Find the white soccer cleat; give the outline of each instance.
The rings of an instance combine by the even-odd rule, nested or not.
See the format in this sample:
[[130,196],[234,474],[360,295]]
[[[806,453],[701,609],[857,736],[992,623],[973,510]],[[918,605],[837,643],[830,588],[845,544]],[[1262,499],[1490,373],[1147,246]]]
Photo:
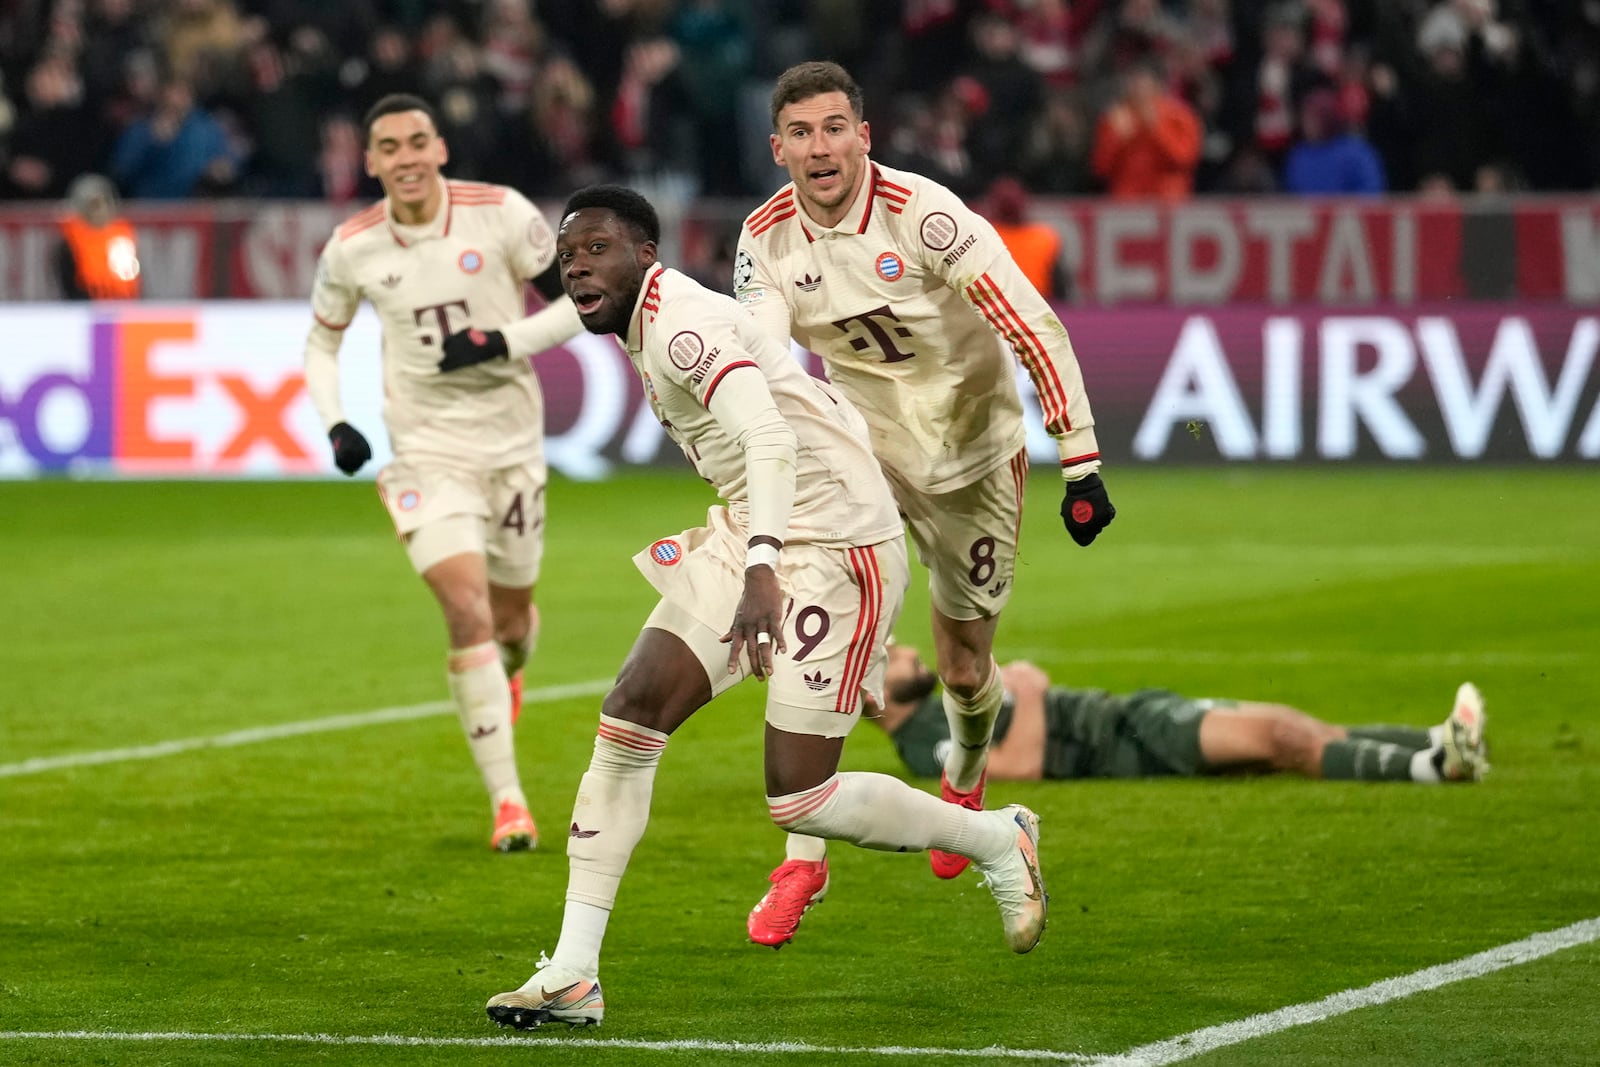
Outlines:
[[603,994],[597,977],[583,975],[555,965],[542,954],[536,972],[524,985],[515,990],[495,995],[486,1003],[486,1011],[490,1019],[500,1025],[525,1030],[535,1029],[547,1022],[564,1022],[571,1026],[600,1026],[604,1016]]
[[979,868],[999,907],[1008,944],[1013,951],[1020,954],[1030,952],[1037,944],[1046,928],[1049,897],[1042,879],[1038,857],[1039,817],[1027,807],[1015,804],[996,811],[982,813],[982,817],[1004,819],[1017,836],[1015,842],[1002,859],[991,865],[980,864]]
[[1458,689],[1452,711],[1444,723],[1443,758],[1440,769],[1441,777],[1447,781],[1481,781],[1489,769],[1484,738],[1486,719],[1483,697],[1472,682],[1463,682]]

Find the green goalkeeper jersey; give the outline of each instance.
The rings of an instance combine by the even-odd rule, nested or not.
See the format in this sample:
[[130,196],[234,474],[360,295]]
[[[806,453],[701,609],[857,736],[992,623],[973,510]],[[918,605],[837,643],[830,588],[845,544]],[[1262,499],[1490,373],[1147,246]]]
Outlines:
[[[1103,690],[1051,687],[1045,694],[1046,734],[1043,777],[1055,779],[1096,777],[1119,778],[1203,773],[1206,768],[1199,752],[1199,723],[1211,702],[1192,700],[1167,690],[1148,689],[1120,696]],[[891,736],[896,749],[914,775],[938,777],[951,740],[940,694],[934,694],[922,701]],[[1014,713],[1014,698],[1007,692],[995,725],[993,740],[997,745],[1009,730]]]

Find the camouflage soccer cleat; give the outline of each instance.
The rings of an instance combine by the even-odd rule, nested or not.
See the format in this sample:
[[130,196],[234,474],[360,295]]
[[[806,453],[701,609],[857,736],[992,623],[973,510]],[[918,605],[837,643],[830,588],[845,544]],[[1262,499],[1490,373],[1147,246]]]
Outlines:
[[1452,710],[1444,725],[1444,734],[1442,743],[1443,757],[1439,773],[1445,781],[1481,781],[1489,769],[1484,738],[1486,719],[1483,697],[1472,682],[1463,682],[1458,689]]
[[497,1024],[523,1030],[535,1029],[548,1022],[565,1022],[571,1027],[601,1025],[605,1008],[600,984],[597,977],[581,975],[557,966],[542,955],[535,973],[523,986],[515,990],[495,995],[486,1003],[486,1014]]
[[538,842],[537,828],[528,809],[512,800],[505,800],[499,806],[491,839],[491,847],[498,852],[526,851],[534,849]]
[[1042,880],[1038,856],[1039,816],[1021,805],[1011,805],[996,812],[985,812],[984,817],[1004,818],[1016,834],[1015,842],[1002,859],[991,865],[980,864],[979,868],[1000,909],[1007,941],[1012,951],[1020,954],[1030,952],[1041,938],[1046,926],[1049,897]]
[[819,862],[789,860],[779,866],[768,878],[773,885],[748,915],[747,928],[750,940],[755,943],[779,949],[792,940],[805,912],[825,897],[829,883],[828,865],[825,859]]
[[[983,810],[986,781],[986,770],[981,776],[974,791],[962,793],[954,788],[945,774],[941,771],[941,797],[944,801],[975,811]],[[929,852],[930,865],[935,876],[942,879],[954,879],[966,870],[970,862],[967,857],[931,848]]]

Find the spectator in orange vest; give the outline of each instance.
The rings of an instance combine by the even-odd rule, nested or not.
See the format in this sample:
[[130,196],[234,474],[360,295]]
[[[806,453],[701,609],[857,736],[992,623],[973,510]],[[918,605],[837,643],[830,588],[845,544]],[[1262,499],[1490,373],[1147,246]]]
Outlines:
[[1154,68],[1140,63],[1126,73],[1121,97],[1099,121],[1091,163],[1092,169],[1104,182],[1112,198],[1155,198],[1172,201],[1188,198],[1201,151],[1201,127],[1191,107],[1166,91]]
[[991,184],[984,214],[993,225],[1018,266],[1042,296],[1049,300],[1064,299],[1068,294],[1067,281],[1061,260],[1062,242],[1058,233],[1051,225],[1028,219],[1028,193],[1020,181],[1011,176],[1001,176]]
[[57,272],[63,295],[74,300],[109,300],[138,298],[140,294],[140,269],[134,229],[126,219],[119,217],[116,190],[108,178],[94,174],[85,174],[76,179],[69,189],[67,201],[71,212],[60,224],[64,239],[57,253]]

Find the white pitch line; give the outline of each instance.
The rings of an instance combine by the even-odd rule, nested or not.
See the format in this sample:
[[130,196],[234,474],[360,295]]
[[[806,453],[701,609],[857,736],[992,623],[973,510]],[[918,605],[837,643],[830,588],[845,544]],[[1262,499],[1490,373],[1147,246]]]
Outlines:
[[1164,1067],[1228,1046],[1382,1004],[1543,958],[1556,952],[1600,940],[1600,916],[1500,946],[1461,959],[1323,998],[1192,1032],[1113,1055],[1095,1055],[1047,1049],[1016,1049],[1000,1046],[977,1049],[899,1046],[822,1046],[799,1042],[739,1042],[706,1040],[650,1041],[621,1039],[490,1037],[428,1037],[384,1034],[366,1035],[243,1033],[75,1031],[0,1031],[0,1040],[141,1042],[179,1041],[232,1043],[263,1042],[340,1046],[485,1047],[570,1051],[574,1046],[673,1052],[715,1051],[754,1054],[880,1055],[923,1058],[1004,1059],[1082,1064],[1086,1067]]
[[[453,711],[454,704],[445,700],[424,703],[239,730],[219,735],[172,740],[147,745],[35,758],[0,765],[0,778],[16,777],[63,769],[159,758],[199,750],[234,747],[297,736],[351,729],[375,724],[408,721]],[[596,680],[526,690],[523,697],[524,704],[539,703],[603,693],[613,684],[610,680]]]
[[0,1031],[0,1040],[69,1040],[145,1042],[176,1041],[209,1042],[267,1042],[341,1046],[470,1047],[514,1048],[569,1054],[576,1048],[625,1049],[672,1052],[696,1052],[711,1051],[756,1054],[871,1055],[925,1058],[1008,1059],[1088,1064],[1098,1063],[1096,1056],[1042,1049],[1013,1049],[999,1046],[977,1049],[897,1046],[823,1046],[800,1042],[750,1042],[695,1040],[663,1041],[575,1038],[571,1039],[504,1036],[478,1037],[417,1037],[400,1035],[250,1034],[184,1032]]
[[1132,1049],[1120,1055],[1096,1060],[1096,1067],[1164,1067],[1222,1048],[1299,1026],[1322,1021],[1353,1011],[1382,1004],[1540,959],[1556,952],[1600,940],[1600,916],[1499,946],[1458,960],[1307,1002],[1192,1032]]
[[1088,649],[1056,647],[1006,648],[1007,655],[1047,662],[1228,665],[1351,665],[1417,668],[1536,667],[1576,664],[1592,658],[1589,654],[1574,652],[1390,653],[1333,650],[1269,652],[1150,648]]

